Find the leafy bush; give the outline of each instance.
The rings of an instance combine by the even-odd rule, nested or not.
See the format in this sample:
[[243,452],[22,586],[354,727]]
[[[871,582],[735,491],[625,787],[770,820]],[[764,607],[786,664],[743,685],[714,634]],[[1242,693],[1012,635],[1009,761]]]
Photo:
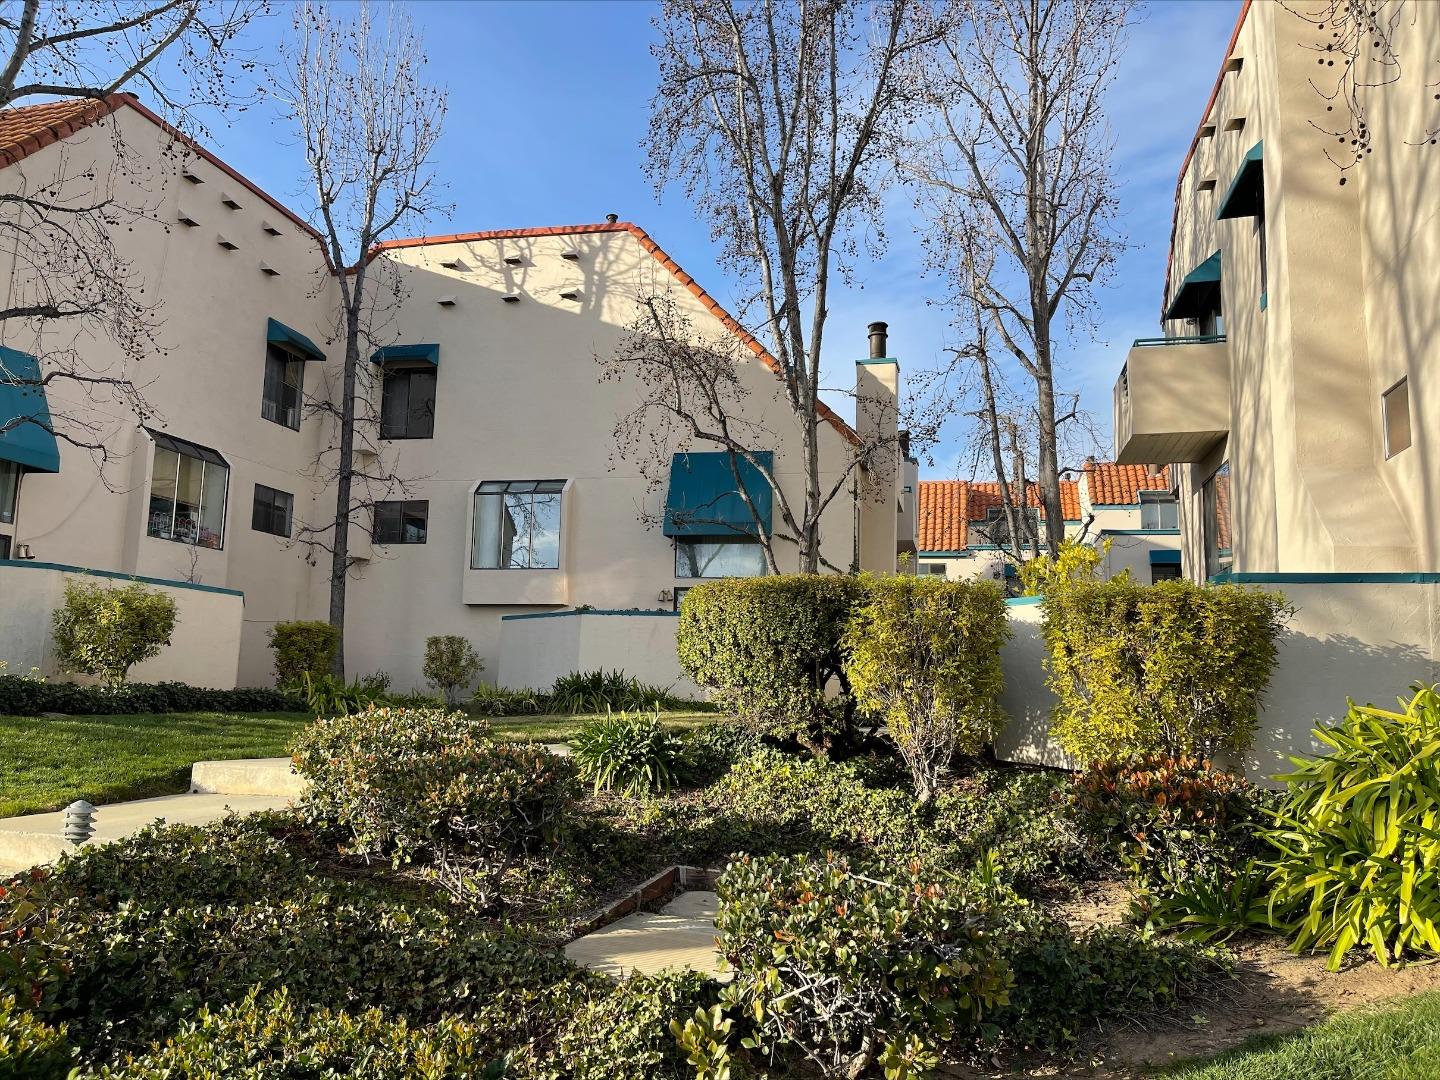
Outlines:
[[64,1026],[57,1028],[46,1024],[29,1011],[22,1010],[12,993],[0,994],[0,1080],[64,1080],[70,1074],[75,1054],[67,1041]]
[[65,581],[65,601],[52,615],[52,633],[58,661],[64,668],[101,677],[109,687],[123,685],[130,667],[158,655],[168,643],[176,623],[176,604],[170,596],[137,582],[121,587],[109,587],[70,578]]
[[[1046,553],[1020,563],[1018,573],[1023,595],[1037,596],[1078,581],[1096,581],[1100,579],[1100,568],[1113,542],[1107,537],[1100,546],[1072,539],[1062,540],[1057,558]],[[1128,570],[1120,573],[1129,581]]]
[[826,1075],[857,1076],[878,1062],[889,1077],[912,1076],[934,1060],[934,1050],[1005,1002],[1012,977],[987,929],[986,915],[917,872],[892,883],[858,875],[843,858],[746,858],[733,861],[716,884],[721,904],[716,922],[721,950],[736,979],[720,993],[724,1011],[751,1030],[747,1043],[769,1056],[797,1053]]
[[1419,685],[1401,713],[1353,703],[1339,725],[1314,729],[1315,737],[1332,750],[1314,759],[1294,759],[1297,769],[1284,777],[1288,793],[1266,838],[1278,851],[1272,870],[1271,912],[1278,924],[1292,934],[1295,950],[1329,948],[1329,968],[1335,969],[1354,945],[1368,946],[1383,966],[1409,952],[1440,953],[1440,761],[1440,691]]
[[1048,649],[1048,684],[1057,696],[1051,731],[1067,752],[1084,761],[1123,758],[1139,754],[1186,755],[1205,758],[1246,749],[1253,740],[1260,700],[1276,662],[1276,641],[1290,613],[1281,595],[1233,585],[1205,586],[1174,579],[1145,587],[1120,578],[1104,582],[1068,581],[1053,585],[1043,598],[1043,633]]
[[471,892],[482,904],[493,901],[487,890],[516,858],[554,844],[576,792],[573,764],[537,746],[491,742],[486,721],[462,713],[427,710],[374,709],[350,716],[318,720],[298,734],[292,748],[297,769],[310,783],[304,803],[315,818],[345,826],[353,835],[355,851],[386,856],[396,865],[416,861],[432,863],[444,875],[446,886]]
[[687,783],[698,784],[712,783],[737,763],[751,754],[761,745],[759,738],[752,732],[738,725],[722,721],[711,723],[692,729],[683,736],[682,772]]
[[882,720],[909,768],[918,799],[928,803],[956,753],[974,755],[990,742],[1004,717],[998,701],[1004,683],[999,649],[1010,633],[1002,591],[990,582],[944,581],[907,575],[863,578],[863,598],[855,608],[845,639],[845,669],[859,709]]
[[1072,803],[1078,821],[1088,834],[1114,850],[1134,886],[1146,897],[1164,897],[1197,877],[1226,881],[1257,848],[1255,831],[1263,816],[1258,796],[1241,776],[1212,768],[1210,763],[1187,757],[1148,755],[1124,761],[1100,762],[1075,778]]
[[441,691],[447,705],[454,706],[457,690],[470,684],[484,667],[482,660],[469,641],[457,635],[430,636],[426,639],[423,673],[427,681]]
[[532,689],[508,690],[483,684],[477,687],[467,708],[469,712],[477,716],[494,717],[541,715],[551,712],[551,707],[548,695]]
[[672,694],[669,690],[645,684],[621,671],[596,670],[588,672],[571,672],[556,679],[549,696],[551,711],[573,714],[649,710],[668,711],[690,708],[704,708],[709,703],[695,703]]
[[643,714],[622,712],[593,720],[585,724],[572,741],[572,757],[578,765],[581,779],[591,781],[596,793],[618,789],[625,796],[634,797],[671,789],[681,762],[682,746],[680,739],[663,728],[657,713]]
[[554,1063],[563,1066],[562,1076],[576,1080],[688,1080],[695,1075],[668,1029],[670,1020],[712,1003],[716,997],[714,983],[703,973],[685,972],[646,976],[632,976],[617,983],[602,980],[577,1004],[562,1026],[553,1050]]
[[298,681],[307,673],[313,676],[329,675],[340,643],[340,631],[325,621],[296,620],[276,623],[268,632],[270,647],[275,655],[274,664],[277,683],[283,685]]
[[[718,702],[733,709],[755,731],[778,738],[795,739],[814,752],[823,752],[837,735],[847,735],[854,708],[843,669],[842,637],[862,588],[857,578],[817,575],[780,575],[708,581],[689,590],[681,604],[676,650],[683,670],[699,685],[710,690]],[[833,682],[839,687],[838,696],[827,696]]]
[[373,679],[358,678],[349,683],[330,674],[315,675],[306,670],[296,682],[287,686],[288,690],[302,698],[312,715],[323,717],[341,715],[364,711],[386,700],[385,688]]
[[48,712],[79,715],[161,714],[183,712],[296,712],[305,710],[304,700],[283,691],[270,688],[217,689],[193,687],[177,682],[153,684],[127,683],[116,687],[84,686],[68,683],[54,683],[18,676],[0,674],[0,715],[36,716]]

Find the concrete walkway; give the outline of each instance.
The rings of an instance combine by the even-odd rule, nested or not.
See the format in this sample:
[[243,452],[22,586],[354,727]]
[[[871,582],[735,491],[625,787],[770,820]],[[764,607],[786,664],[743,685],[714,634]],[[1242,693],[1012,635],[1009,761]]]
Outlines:
[[721,958],[716,946],[714,919],[719,903],[714,892],[693,891],[680,894],[657,914],[640,912],[624,917],[567,945],[564,953],[574,963],[617,977],[624,977],[633,973],[653,974],[668,970],[691,970],[720,974]]

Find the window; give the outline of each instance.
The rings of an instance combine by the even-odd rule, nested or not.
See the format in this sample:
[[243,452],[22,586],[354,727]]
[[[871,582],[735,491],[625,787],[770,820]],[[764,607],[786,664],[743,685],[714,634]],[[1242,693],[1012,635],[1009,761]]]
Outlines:
[[427,363],[422,365],[404,366],[385,365],[383,375],[380,437],[386,439],[428,439],[433,437],[437,367]]
[[12,524],[15,519],[20,473],[20,467],[17,463],[0,459],[0,523]]
[[474,496],[471,569],[558,569],[560,565],[560,539],[563,480],[536,481],[488,481],[480,484]]
[[1167,492],[1153,491],[1141,491],[1140,495],[1141,517],[1141,528],[1149,530],[1166,529],[1178,529],[1178,504],[1176,499]]
[[255,484],[252,512],[252,529],[262,532],[286,538],[290,538],[293,508],[293,495],[264,485]]
[[[1407,378],[1403,378],[1383,394],[1382,399],[1386,458],[1392,457],[1410,446],[1412,441]],[[0,512],[4,504],[0,503]]]
[[299,428],[301,418],[305,359],[272,342],[267,347],[261,418],[295,429]]
[[1268,290],[1268,271],[1265,214],[1263,196],[1258,203],[1254,219],[1254,226],[1258,249],[1258,271],[1260,294],[1260,304],[1262,311],[1267,306]]
[[919,570],[922,575],[937,576],[942,578],[946,576],[946,567],[944,563],[920,563]]
[[148,536],[214,549],[222,548],[228,481],[228,465],[216,451],[157,432],[149,432],[155,443],[147,532]]
[[761,576],[767,573],[768,569],[763,547],[753,538],[730,539],[677,539],[676,544],[675,573],[676,578],[715,578]]
[[1204,518],[1204,534],[1206,554],[1206,577],[1212,577],[1230,569],[1233,562],[1233,537],[1231,511],[1231,471],[1229,462],[1225,462],[1203,486],[1202,495]]
[[376,502],[374,506],[374,520],[373,539],[375,543],[388,544],[426,544],[428,517],[428,501],[420,500]]
[[0,560],[8,560],[11,556],[11,537],[0,533]]
[[1162,580],[1179,579],[1182,575],[1182,566],[1178,563],[1169,563],[1167,564],[1151,564],[1150,568],[1152,585]]

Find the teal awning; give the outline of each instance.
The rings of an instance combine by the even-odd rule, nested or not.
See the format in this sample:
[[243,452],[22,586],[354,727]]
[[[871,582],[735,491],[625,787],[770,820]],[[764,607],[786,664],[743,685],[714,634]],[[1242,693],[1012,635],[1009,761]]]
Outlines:
[[1149,553],[1149,564],[1154,565],[1181,565],[1181,554],[1179,550],[1152,549]]
[[53,433],[44,387],[40,383],[40,368],[35,356],[0,346],[0,459],[11,461],[36,471],[56,473],[61,469],[56,439]]
[[1188,274],[1182,281],[1165,313],[1164,319],[1190,319],[1220,312],[1221,254],[1218,250]]
[[307,359],[323,362],[326,358],[323,352],[307,337],[271,317],[267,325],[267,342],[282,345],[302,355]]
[[1247,152],[1234,178],[1220,203],[1216,216],[1217,220],[1256,216],[1263,208],[1263,140],[1258,142]]
[[[733,469],[729,453],[722,452],[678,453],[673,456],[663,524],[664,535],[671,537],[710,537],[757,536],[757,518],[760,531],[767,535],[771,531],[773,491],[761,471],[748,461],[737,457]],[[763,451],[751,455],[768,470],[773,469],[773,452]],[[755,509],[754,516],[739,492],[736,482],[736,471]]]
[[372,354],[371,361],[376,364],[396,361],[418,361],[427,362],[438,367],[439,357],[439,344],[407,344],[387,346],[377,350]]

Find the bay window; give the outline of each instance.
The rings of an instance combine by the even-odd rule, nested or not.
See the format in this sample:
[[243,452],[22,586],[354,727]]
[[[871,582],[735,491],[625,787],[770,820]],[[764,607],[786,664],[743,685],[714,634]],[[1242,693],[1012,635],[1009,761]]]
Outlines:
[[155,442],[147,530],[148,536],[214,549],[222,549],[228,484],[228,465],[217,451],[158,432],[148,432]]
[[560,535],[564,480],[535,481],[486,481],[479,485],[474,495],[471,569],[558,569],[560,565]]

